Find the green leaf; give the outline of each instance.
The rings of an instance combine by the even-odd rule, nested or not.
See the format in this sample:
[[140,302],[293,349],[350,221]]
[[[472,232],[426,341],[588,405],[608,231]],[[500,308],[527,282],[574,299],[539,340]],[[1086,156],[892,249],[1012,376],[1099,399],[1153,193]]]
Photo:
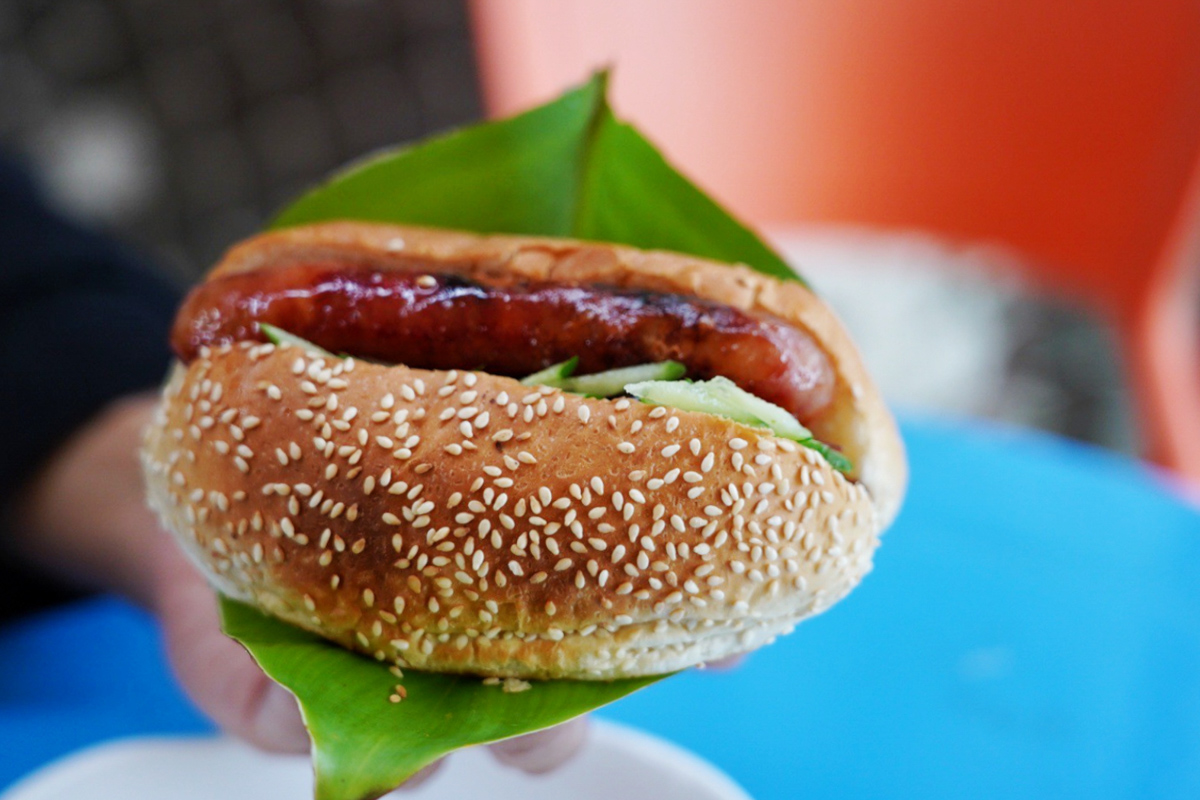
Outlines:
[[417,224],[482,232],[564,236],[676,251],[727,262],[737,262],[782,279],[801,280],[773,250],[673,168],[637,130],[615,118],[606,100],[607,73],[599,73],[589,82],[550,103],[507,120],[481,124],[372,157],[338,174],[285,209],[272,224],[277,228],[341,219]]
[[584,182],[571,235],[583,239],[624,243],[646,249],[665,249],[732,263],[743,263],[763,273],[785,280],[803,281],[784,260],[741,223],[669,165],[661,153],[633,127],[616,119],[602,97],[584,175]]
[[[495,741],[550,727],[630,694],[658,678],[654,677],[607,682],[587,681],[534,681],[528,690],[509,694],[499,686],[485,686],[481,678],[407,671],[398,679],[386,666],[268,616],[247,605],[222,596],[220,603],[223,631],[245,646],[266,674],[296,694],[313,741],[316,800],[362,800],[386,793],[423,767],[458,748]],[[389,700],[397,684],[405,686],[407,698],[396,704]]]

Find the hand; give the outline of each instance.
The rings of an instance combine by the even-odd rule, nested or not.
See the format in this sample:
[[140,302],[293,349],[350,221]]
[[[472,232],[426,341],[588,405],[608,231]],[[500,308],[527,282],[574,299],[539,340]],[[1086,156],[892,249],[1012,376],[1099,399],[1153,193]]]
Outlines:
[[[90,587],[118,591],[157,613],[164,630],[168,655],[179,682],[193,701],[224,730],[268,751],[308,753],[310,743],[293,696],[266,676],[241,646],[220,633],[215,595],[146,507],[137,453],[143,429],[149,421],[157,398],[144,396],[120,401],[104,411],[70,439],[29,487],[18,510],[16,545],[23,555],[46,569]],[[552,729],[491,745],[490,750],[500,762],[534,774],[552,770],[578,752],[586,739],[586,723],[579,718]],[[411,787],[433,771],[429,767],[405,785]]]

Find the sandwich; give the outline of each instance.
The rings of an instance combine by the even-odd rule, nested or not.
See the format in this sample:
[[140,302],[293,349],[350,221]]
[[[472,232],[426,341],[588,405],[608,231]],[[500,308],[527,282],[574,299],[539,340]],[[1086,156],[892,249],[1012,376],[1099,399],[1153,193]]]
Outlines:
[[508,678],[604,680],[665,673],[756,649],[847,595],[870,569],[880,535],[897,513],[906,487],[906,461],[895,424],[835,314],[804,285],[688,255],[576,240],[482,234],[339,220],[261,234],[233,248],[184,302],[172,333],[175,364],[142,453],[151,504],[217,590],[367,656],[406,669]]

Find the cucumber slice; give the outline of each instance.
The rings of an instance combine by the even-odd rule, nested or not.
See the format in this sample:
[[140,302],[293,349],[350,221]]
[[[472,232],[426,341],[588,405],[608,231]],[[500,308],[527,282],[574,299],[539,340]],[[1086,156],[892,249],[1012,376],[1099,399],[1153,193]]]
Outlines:
[[683,377],[687,369],[681,362],[666,361],[614,369],[592,374],[569,378],[563,382],[562,389],[569,392],[594,397],[610,397],[623,393],[627,384],[643,382],[671,382]]
[[799,442],[803,446],[815,451],[824,457],[831,467],[844,474],[848,474],[854,470],[852,462],[839,451],[824,443],[814,438]]
[[852,463],[837,451],[813,438],[811,432],[784,409],[745,391],[726,378],[719,376],[708,381],[648,381],[626,385],[624,391],[646,403],[721,416],[753,427],[766,428],[783,438],[787,438],[818,452],[836,469],[844,473],[852,470]]
[[272,325],[259,322],[258,327],[267,339],[272,343],[278,346],[292,346],[301,348],[320,356],[331,358],[344,358],[344,356],[338,356],[294,334]]
[[530,386],[543,385],[560,388],[563,381],[573,374],[579,360],[576,356],[566,361],[555,364],[527,376],[520,381],[523,385]]
[[578,362],[578,356],[567,361],[554,365],[522,379],[521,383],[528,386],[545,385],[572,393],[598,398],[615,396],[622,393],[628,383],[651,381],[671,381],[682,377],[687,372],[683,364],[673,361],[666,361],[615,369],[582,376],[572,376]]
[[768,428],[786,438],[797,440],[811,438],[811,432],[784,409],[743,390],[727,378],[718,376],[710,380],[693,382],[679,381],[664,382],[654,381],[627,385],[625,391],[644,402],[669,406],[683,410],[714,414],[749,425]]

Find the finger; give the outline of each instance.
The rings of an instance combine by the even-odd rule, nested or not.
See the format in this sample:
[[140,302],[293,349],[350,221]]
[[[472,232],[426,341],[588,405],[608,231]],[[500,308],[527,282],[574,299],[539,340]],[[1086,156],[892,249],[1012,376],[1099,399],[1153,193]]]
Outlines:
[[440,759],[423,768],[413,775],[400,786],[397,790],[399,792],[409,791],[417,788],[423,784],[438,771],[441,769],[445,759]]
[[177,677],[190,698],[224,730],[262,749],[275,752],[304,753],[309,752],[309,739],[293,696],[266,676],[242,647],[220,632],[214,592],[178,552],[164,556],[160,563],[157,603],[164,630],[168,655]]
[[704,668],[721,671],[730,670],[740,666],[746,658],[746,654],[739,654],[706,663]]
[[580,717],[551,728],[489,745],[489,750],[499,762],[532,774],[542,774],[560,766],[578,753],[586,743],[588,732],[586,717]]

